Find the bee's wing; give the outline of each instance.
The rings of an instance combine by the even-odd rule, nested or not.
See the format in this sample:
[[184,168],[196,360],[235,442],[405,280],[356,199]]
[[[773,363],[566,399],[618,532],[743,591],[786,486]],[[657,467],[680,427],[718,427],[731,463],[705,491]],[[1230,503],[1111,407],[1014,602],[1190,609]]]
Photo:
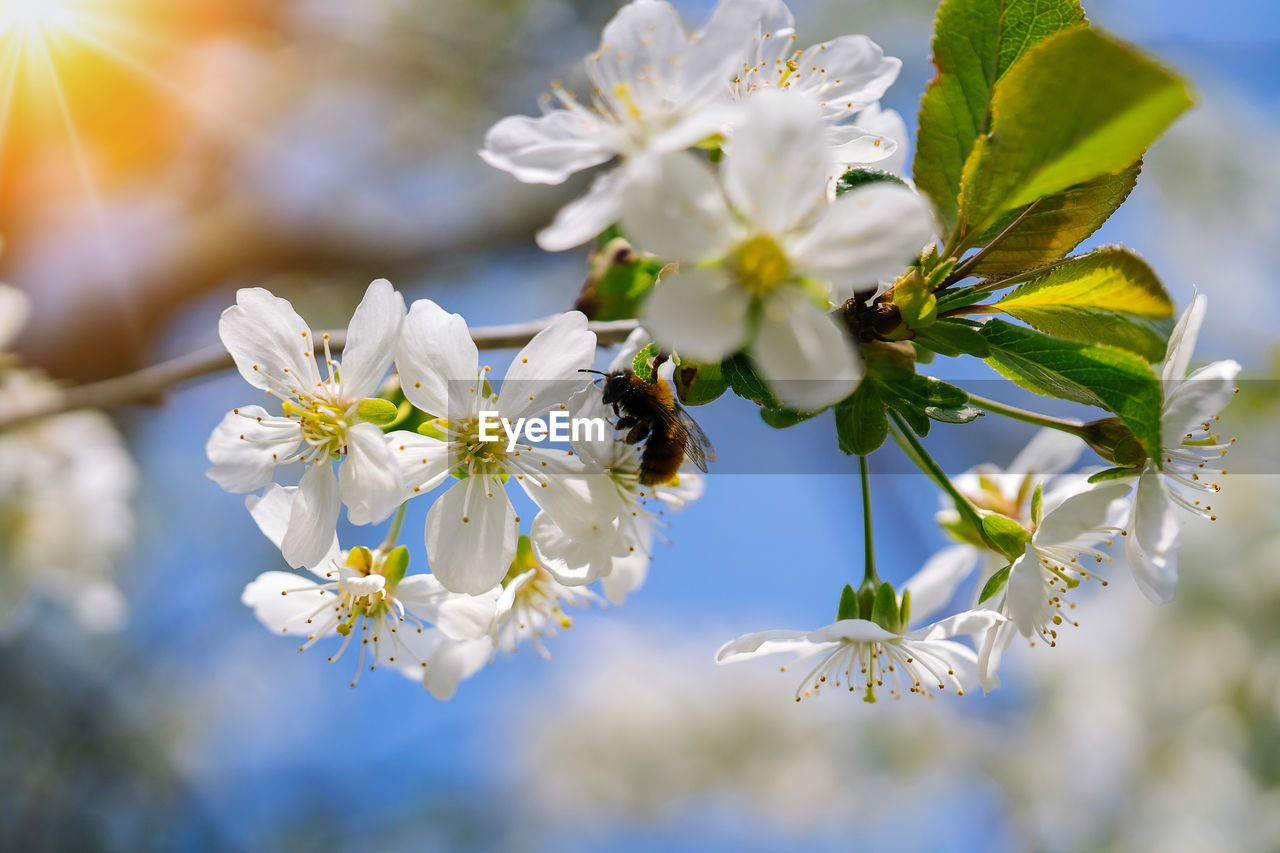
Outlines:
[[707,472],[707,462],[716,460],[715,451],[709,439],[700,427],[684,408],[677,403],[673,414],[678,425],[679,432],[683,435],[686,455],[703,473]]

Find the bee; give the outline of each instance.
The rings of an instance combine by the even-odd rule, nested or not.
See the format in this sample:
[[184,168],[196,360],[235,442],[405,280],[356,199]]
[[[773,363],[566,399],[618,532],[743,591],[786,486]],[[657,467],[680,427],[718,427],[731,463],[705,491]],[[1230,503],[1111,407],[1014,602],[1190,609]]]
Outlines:
[[617,419],[614,425],[625,443],[634,444],[645,442],[640,461],[639,478],[641,484],[651,486],[663,484],[673,479],[686,456],[703,472],[707,472],[707,460],[715,461],[715,452],[708,438],[677,400],[669,383],[655,375],[655,383],[646,382],[628,368],[608,373],[591,370],[584,371],[604,376],[602,391],[603,402],[612,407]]

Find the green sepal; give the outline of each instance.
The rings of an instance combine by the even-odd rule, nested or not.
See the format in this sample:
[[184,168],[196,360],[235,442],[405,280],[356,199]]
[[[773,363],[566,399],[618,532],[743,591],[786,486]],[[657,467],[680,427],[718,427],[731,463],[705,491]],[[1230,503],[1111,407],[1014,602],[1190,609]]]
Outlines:
[[903,321],[914,331],[926,329],[937,321],[937,298],[932,294],[924,277],[919,270],[912,270],[897,281],[893,288],[893,302],[898,308]]
[[408,547],[404,545],[400,545],[390,551],[384,559],[379,573],[386,579],[386,584],[389,590],[393,591],[398,583],[404,578],[410,559],[410,553]]
[[846,584],[843,589],[840,598],[837,612],[836,621],[860,618],[859,606],[857,595],[851,585]]
[[889,582],[882,582],[876,591],[872,607],[871,620],[888,631],[895,633],[901,633],[899,602],[895,590]]
[[910,615],[911,593],[910,588],[904,588],[901,597],[901,602],[899,612],[899,625],[901,630],[904,631],[910,626]]
[[437,439],[442,441],[447,440],[447,433],[441,428],[437,422],[438,419],[432,419],[423,422],[417,426],[416,432],[424,436]]
[[1141,473],[1141,468],[1119,466],[1102,470],[1093,474],[1088,478],[1087,483],[1094,484],[1139,476]]
[[358,401],[356,408],[356,414],[363,421],[380,426],[388,426],[400,418],[400,412],[396,404],[389,400],[378,398],[364,398]]
[[707,404],[719,398],[729,387],[728,381],[724,376],[720,363],[703,364],[680,360],[673,377],[676,392],[680,401],[685,405],[694,406]]
[[779,409],[761,408],[760,414],[763,421],[768,425],[776,429],[785,429],[811,419],[821,413],[794,410],[785,408]]
[[997,594],[1004,588],[1008,581],[1012,565],[1008,565],[993,574],[984,585],[979,596],[979,604],[984,603]]
[[372,551],[368,548],[364,546],[357,546],[349,550],[346,562],[347,566],[360,572],[364,575],[370,574],[373,570],[374,561]]
[[1015,560],[1022,555],[1032,535],[1015,520],[996,513],[992,513],[982,517],[983,531],[987,539],[1000,550],[1002,554],[1011,560]]
[[1037,483],[1032,495],[1030,507],[1032,524],[1037,527],[1040,525],[1043,515],[1043,483]]

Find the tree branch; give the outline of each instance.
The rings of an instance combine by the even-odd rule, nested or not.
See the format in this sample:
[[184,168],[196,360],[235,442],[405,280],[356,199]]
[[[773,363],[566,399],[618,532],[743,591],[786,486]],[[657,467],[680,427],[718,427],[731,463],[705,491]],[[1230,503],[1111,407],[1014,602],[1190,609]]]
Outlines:
[[[124,375],[88,384],[59,389],[38,404],[0,419],[0,433],[38,419],[81,409],[103,409],[126,404],[156,404],[162,400],[164,393],[175,386],[234,367],[233,359],[223,346],[216,345]],[[473,328],[470,333],[479,349],[504,349],[522,346],[548,325],[549,319],[525,323]],[[601,345],[621,343],[639,324],[635,320],[588,323]],[[332,351],[340,351],[345,343],[345,332],[328,332],[328,343]]]

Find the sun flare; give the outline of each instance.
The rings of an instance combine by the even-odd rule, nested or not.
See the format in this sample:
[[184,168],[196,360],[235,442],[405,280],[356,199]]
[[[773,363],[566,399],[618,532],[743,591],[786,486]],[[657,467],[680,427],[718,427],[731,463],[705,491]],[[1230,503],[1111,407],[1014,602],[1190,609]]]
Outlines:
[[52,34],[62,30],[73,28],[76,24],[75,0],[0,0],[0,37],[15,35],[22,36],[44,34]]

